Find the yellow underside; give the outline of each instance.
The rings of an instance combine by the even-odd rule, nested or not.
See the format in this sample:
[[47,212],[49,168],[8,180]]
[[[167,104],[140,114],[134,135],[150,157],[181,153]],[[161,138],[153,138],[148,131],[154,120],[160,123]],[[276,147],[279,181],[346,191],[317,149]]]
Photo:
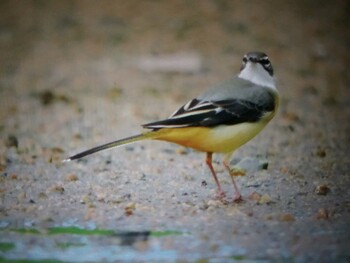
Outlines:
[[231,153],[257,135],[265,126],[271,118],[266,118],[265,120],[257,123],[243,123],[235,125],[223,125],[212,128],[202,127],[193,127],[161,129],[153,133],[152,139],[161,140],[175,143],[198,150],[199,151],[217,153]]

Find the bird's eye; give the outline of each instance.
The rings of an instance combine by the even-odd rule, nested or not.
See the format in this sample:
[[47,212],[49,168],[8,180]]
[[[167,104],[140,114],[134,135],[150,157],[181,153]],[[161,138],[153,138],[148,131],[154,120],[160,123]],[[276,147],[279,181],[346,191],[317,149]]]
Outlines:
[[265,57],[261,59],[260,58],[259,63],[261,63],[262,65],[266,65],[270,64],[270,62],[268,58],[266,57]]

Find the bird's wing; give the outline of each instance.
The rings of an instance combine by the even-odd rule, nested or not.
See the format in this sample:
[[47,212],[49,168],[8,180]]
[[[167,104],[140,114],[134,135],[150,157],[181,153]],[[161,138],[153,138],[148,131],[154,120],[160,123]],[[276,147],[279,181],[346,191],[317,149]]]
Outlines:
[[146,124],[143,125],[144,128],[153,129],[170,128],[193,127],[211,127],[219,125],[232,125],[247,122],[257,122],[266,112],[270,112],[274,110],[274,100],[273,96],[267,93],[268,99],[260,100],[262,99],[250,100],[249,98],[245,99],[235,99],[237,98],[218,100],[201,100],[197,98],[190,101],[179,109],[168,118],[164,120],[159,121]]

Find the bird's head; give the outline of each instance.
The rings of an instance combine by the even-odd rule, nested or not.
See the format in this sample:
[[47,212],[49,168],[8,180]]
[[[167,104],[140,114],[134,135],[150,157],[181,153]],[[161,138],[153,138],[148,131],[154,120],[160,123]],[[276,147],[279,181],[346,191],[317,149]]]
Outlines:
[[273,76],[273,68],[270,61],[268,57],[265,53],[261,52],[250,52],[245,54],[242,61],[241,71],[240,72],[239,77],[247,80],[259,85],[275,88],[275,82]]

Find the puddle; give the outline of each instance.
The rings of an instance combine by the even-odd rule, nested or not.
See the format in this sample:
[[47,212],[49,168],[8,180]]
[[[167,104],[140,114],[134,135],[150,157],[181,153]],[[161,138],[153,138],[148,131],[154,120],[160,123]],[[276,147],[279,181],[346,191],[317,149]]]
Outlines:
[[14,262],[25,259],[29,262],[53,262],[68,261],[72,262],[99,261],[133,260],[140,259],[147,261],[162,260],[173,260],[178,258],[177,251],[170,249],[165,249],[162,245],[162,238],[167,237],[186,235],[186,233],[171,230],[163,231],[118,231],[107,229],[86,229],[75,227],[54,227],[45,229],[33,228],[27,228],[5,229],[1,230],[0,245],[0,262],[4,262],[11,260]]
[[[195,248],[203,246],[201,241],[190,233],[175,230],[153,231],[118,231],[110,229],[89,229],[73,226],[61,227],[41,228],[8,228],[0,230],[0,262],[104,262],[127,261],[156,262],[174,262],[182,260],[188,261],[209,262],[239,262],[245,262],[245,250],[223,245],[216,249],[214,254],[221,256],[212,258],[210,249],[200,249],[193,253],[188,253]],[[203,254],[197,251],[205,251]],[[260,261],[248,261],[251,262],[262,262]]]

